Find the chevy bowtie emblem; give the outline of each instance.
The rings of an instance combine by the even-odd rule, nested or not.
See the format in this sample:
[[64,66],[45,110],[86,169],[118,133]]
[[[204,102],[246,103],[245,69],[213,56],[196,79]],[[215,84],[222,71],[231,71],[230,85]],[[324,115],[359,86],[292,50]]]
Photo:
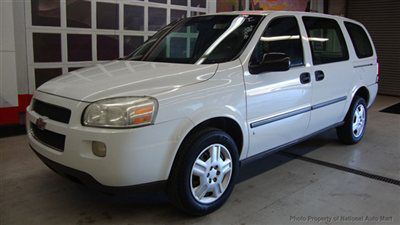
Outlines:
[[38,128],[38,129],[43,130],[44,130],[47,123],[45,122],[43,118],[39,118],[35,121],[37,122],[35,123]]

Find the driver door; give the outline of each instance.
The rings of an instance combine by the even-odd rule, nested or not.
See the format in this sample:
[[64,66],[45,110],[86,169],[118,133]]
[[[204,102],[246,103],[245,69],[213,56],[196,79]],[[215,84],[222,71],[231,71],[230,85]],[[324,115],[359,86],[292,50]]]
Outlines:
[[288,71],[270,72],[263,72],[256,74],[252,74],[248,71],[245,72],[245,83],[247,103],[247,111],[250,141],[250,145],[248,156],[252,156],[275,148],[300,138],[304,136],[310,119],[311,101],[312,88],[309,68],[305,67],[305,63],[303,49],[303,43],[301,36],[297,18],[294,16],[279,16],[270,20],[253,52],[248,64],[252,66],[262,63],[263,59],[268,58],[266,54],[276,55],[277,54],[285,54],[290,57],[290,68]]

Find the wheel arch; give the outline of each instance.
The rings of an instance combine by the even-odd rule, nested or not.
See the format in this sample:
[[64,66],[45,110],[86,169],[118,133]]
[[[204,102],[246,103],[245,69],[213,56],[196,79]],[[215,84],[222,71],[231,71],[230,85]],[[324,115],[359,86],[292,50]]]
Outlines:
[[200,120],[196,123],[189,129],[187,131],[182,140],[179,144],[178,148],[173,158],[172,163],[169,170],[169,178],[172,172],[175,167],[177,158],[179,154],[183,149],[182,146],[184,146],[187,142],[191,136],[200,131],[209,128],[215,128],[220,129],[224,131],[230,135],[233,139],[238,149],[239,159],[242,154],[248,153],[245,151],[247,143],[247,135],[246,137],[247,132],[242,127],[238,121],[233,118],[229,116],[217,116],[211,117],[206,119]]
[[215,128],[220,129],[225,132],[229,134],[234,140],[237,147],[239,151],[239,156],[243,151],[244,134],[241,127],[237,121],[229,117],[221,116],[219,117],[215,117],[207,119],[199,123],[192,128],[185,136],[183,140],[180,145],[181,146],[195,133],[207,128]]
[[364,98],[365,102],[366,101],[368,107],[370,99],[370,94],[368,88],[364,86],[362,86],[358,88],[354,93],[352,97],[352,102],[355,96],[358,96]]
[[364,85],[362,84],[357,84],[359,85],[354,85],[350,92],[349,90],[346,106],[345,104],[345,106],[342,113],[342,122],[344,119],[348,112],[355,97],[358,96],[364,98],[367,104],[367,107],[370,106],[371,102],[374,101],[374,96],[371,96],[370,90]]

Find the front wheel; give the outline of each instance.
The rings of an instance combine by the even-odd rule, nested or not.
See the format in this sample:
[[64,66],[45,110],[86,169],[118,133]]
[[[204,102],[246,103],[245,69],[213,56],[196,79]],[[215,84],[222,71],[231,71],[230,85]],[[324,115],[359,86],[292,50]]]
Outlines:
[[348,144],[353,144],[357,143],[361,140],[364,135],[366,129],[367,117],[367,111],[366,102],[363,98],[356,96],[353,101],[349,110],[345,118],[343,125],[337,128],[337,133],[339,138],[343,143]]
[[223,131],[218,129],[210,128],[193,135],[189,139],[182,147],[178,153],[169,181],[168,193],[174,205],[189,214],[194,215],[204,215],[216,210],[223,205],[230,195],[233,189],[235,177],[236,177],[238,165],[238,151],[235,143],[231,137]]

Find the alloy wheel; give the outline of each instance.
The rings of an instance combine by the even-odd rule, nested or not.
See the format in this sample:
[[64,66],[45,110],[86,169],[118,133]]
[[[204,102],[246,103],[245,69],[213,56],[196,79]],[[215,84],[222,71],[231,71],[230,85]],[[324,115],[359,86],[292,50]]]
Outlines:
[[220,144],[212,144],[203,150],[199,155],[193,164],[191,173],[190,180],[191,191],[194,198],[199,202],[205,204],[213,203],[223,195],[229,184],[232,176],[233,169],[232,158],[230,153],[226,147]]
[[365,124],[366,112],[365,107],[361,104],[356,107],[353,117],[353,122],[352,127],[354,136],[357,138],[361,136],[363,132]]

